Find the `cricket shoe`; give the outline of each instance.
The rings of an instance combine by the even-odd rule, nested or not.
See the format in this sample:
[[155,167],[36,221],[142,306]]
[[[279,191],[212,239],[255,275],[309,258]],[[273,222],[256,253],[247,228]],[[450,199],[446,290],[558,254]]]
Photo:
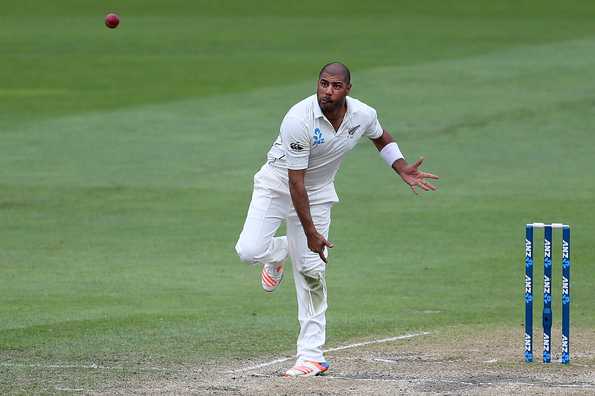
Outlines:
[[261,276],[261,280],[262,288],[267,292],[273,292],[280,284],[283,278],[283,274],[284,270],[282,262],[264,264],[262,270]]
[[307,377],[321,375],[326,372],[329,368],[329,364],[326,362],[305,361],[301,363],[296,363],[296,365],[285,372],[285,377]]

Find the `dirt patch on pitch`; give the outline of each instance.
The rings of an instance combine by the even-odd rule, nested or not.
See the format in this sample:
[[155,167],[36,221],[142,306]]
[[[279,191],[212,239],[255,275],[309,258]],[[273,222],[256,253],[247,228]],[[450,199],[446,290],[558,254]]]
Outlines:
[[[163,379],[148,383],[134,385],[136,392],[143,393],[154,391],[180,393],[234,394],[242,395],[263,394],[293,395],[298,394],[321,395],[372,394],[543,394],[595,394],[595,332],[591,330],[574,331],[571,364],[566,366],[556,362],[546,365],[540,362],[525,364],[522,357],[522,329],[481,330],[474,328],[473,333],[465,333],[465,328],[459,327],[440,331],[427,335],[407,339],[332,352],[326,355],[332,367],[327,376],[297,379],[281,377],[283,371],[291,365],[292,361],[281,362],[261,368],[229,373],[224,371],[251,367],[268,361],[255,361],[223,367],[203,367],[199,370],[176,373],[175,378]],[[559,352],[552,357],[559,360]]]
[[[117,394],[185,394],[250,395],[270,394],[285,395],[438,394],[595,394],[595,331],[588,329],[573,329],[571,348],[571,364],[566,366],[556,362],[546,365],[539,360],[527,365],[522,358],[522,329],[482,329],[475,327],[458,327],[434,331],[430,334],[378,344],[359,346],[327,353],[331,368],[326,376],[296,379],[282,377],[282,372],[292,365],[293,359],[270,364],[274,359],[205,364],[199,367],[129,368],[125,370],[105,367],[101,369],[66,369],[58,368],[32,369],[29,378],[35,378],[36,385],[16,388],[48,391],[52,393]],[[555,344],[553,359],[559,359],[559,345]],[[536,357],[540,356],[539,342],[536,337]],[[554,340],[559,340],[559,334],[554,333]],[[42,382],[40,373],[46,373]]]

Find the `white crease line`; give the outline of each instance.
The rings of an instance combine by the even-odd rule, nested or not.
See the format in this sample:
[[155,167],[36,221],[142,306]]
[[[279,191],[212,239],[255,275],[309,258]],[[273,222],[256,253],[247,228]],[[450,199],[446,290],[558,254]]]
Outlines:
[[[383,343],[417,337],[432,334],[429,332],[422,332],[420,333],[406,334],[404,335],[375,340],[357,343],[329,349],[322,351],[325,353],[333,352],[348,349],[364,346]],[[282,358],[279,358],[272,361],[234,370],[225,371],[224,373],[230,374],[242,372],[255,370],[261,368],[270,366],[278,363],[282,363],[287,361],[293,359],[293,357],[286,357]]]
[[74,392],[83,392],[86,390],[82,388],[71,388],[55,387],[55,389],[59,391]]
[[404,382],[404,381],[408,382],[411,380],[402,379],[380,378],[354,378],[341,376],[325,375],[320,377],[322,378],[332,379],[347,380],[362,381],[366,381],[373,382],[371,381],[386,382]]
[[436,383],[437,382],[457,384],[481,386],[515,385],[528,386],[544,386],[566,388],[594,388],[595,384],[562,384],[538,383],[512,382],[498,382],[494,383],[490,382],[474,382],[440,379],[423,379],[417,378],[413,379],[375,378],[357,378],[341,376],[325,375],[320,377],[322,378],[346,380],[361,381],[367,381],[374,382],[372,381],[387,382],[405,382],[418,381],[421,383],[432,382]]
[[293,359],[293,357],[284,357],[286,358],[281,358],[268,362],[245,368],[242,368],[234,370],[227,371],[224,373],[234,373],[246,371],[250,371],[265,367],[279,363],[285,362],[289,360]]
[[379,358],[375,358],[371,360],[374,361],[386,363],[398,363],[398,361],[394,360]]
[[552,384],[552,385],[544,383],[544,386],[558,387],[569,388],[595,388],[595,384]]
[[7,367],[39,368],[52,369],[50,368],[65,369],[87,369],[110,370],[128,370],[135,371],[133,370],[150,371],[177,371],[179,370],[172,369],[153,367],[133,367],[103,366],[94,364],[88,365],[70,365],[48,364],[32,364],[12,363],[0,362],[0,366]]
[[475,383],[463,381],[450,380],[442,379],[431,379],[409,378],[396,379],[394,378],[364,378],[340,376],[325,375],[324,378],[345,380],[362,381],[368,381],[372,382],[376,381],[383,382],[409,382],[416,381],[420,383],[432,382],[437,383],[435,382],[451,383],[455,384],[472,385],[494,385],[491,383]]
[[363,346],[388,342],[405,339],[412,338],[424,335],[428,335],[432,333],[429,332],[423,332],[419,333],[407,334],[383,339],[357,343],[339,347],[328,349],[323,352],[331,352]]

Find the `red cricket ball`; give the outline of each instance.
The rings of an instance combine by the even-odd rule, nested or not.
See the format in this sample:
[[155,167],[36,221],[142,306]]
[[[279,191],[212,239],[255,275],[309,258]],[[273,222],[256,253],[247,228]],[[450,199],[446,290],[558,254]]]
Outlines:
[[117,27],[119,25],[120,19],[118,15],[114,13],[108,13],[105,18],[105,24],[107,27],[112,29]]

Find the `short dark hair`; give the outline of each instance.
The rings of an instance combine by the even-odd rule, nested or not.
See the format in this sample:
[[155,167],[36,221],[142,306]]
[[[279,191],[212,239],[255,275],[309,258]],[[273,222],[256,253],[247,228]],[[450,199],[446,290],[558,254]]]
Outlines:
[[326,72],[334,75],[338,74],[342,74],[345,83],[350,84],[350,80],[351,76],[348,68],[345,64],[338,62],[331,62],[323,66],[319,73],[319,78],[321,77],[322,73]]

